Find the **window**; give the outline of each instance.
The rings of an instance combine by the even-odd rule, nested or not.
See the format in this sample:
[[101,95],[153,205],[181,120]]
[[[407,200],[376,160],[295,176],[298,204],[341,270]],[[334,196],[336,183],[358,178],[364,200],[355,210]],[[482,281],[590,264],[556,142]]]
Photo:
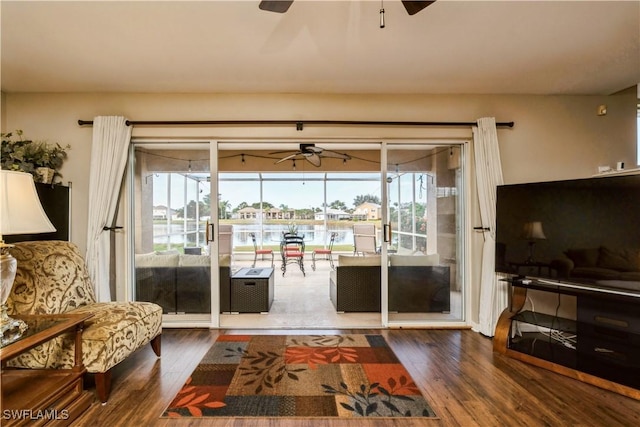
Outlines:
[[[372,173],[219,173],[219,196],[228,208],[226,221],[234,224],[234,251],[252,250],[249,233],[255,233],[258,245],[267,247],[279,244],[281,233],[294,226],[297,232],[303,234],[308,248],[326,246],[330,232],[338,232],[336,245],[345,245],[353,250],[352,222],[358,207],[371,199],[379,204],[380,192],[380,175]],[[367,219],[380,221],[379,216]]]

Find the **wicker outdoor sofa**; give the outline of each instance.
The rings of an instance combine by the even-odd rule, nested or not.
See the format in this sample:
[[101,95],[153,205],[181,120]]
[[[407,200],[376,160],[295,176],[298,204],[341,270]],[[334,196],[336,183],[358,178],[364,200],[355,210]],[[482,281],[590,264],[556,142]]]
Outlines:
[[330,275],[330,299],[338,312],[381,312],[381,288],[380,269],[381,259],[380,255],[364,256],[353,256],[339,255],[337,265]]
[[[209,313],[211,309],[211,261],[209,255],[158,254],[136,254],[135,282],[136,286],[136,299],[140,301],[147,301],[155,303],[161,306],[164,314],[173,313]],[[230,312],[230,255],[222,255],[219,262],[220,300],[220,313]]]
[[[389,312],[450,312],[450,266],[440,265],[437,254],[433,255],[390,255],[389,276]],[[381,308],[381,259],[380,255],[362,256],[348,256],[340,255],[335,270],[330,273],[330,299],[338,312],[379,312]]]

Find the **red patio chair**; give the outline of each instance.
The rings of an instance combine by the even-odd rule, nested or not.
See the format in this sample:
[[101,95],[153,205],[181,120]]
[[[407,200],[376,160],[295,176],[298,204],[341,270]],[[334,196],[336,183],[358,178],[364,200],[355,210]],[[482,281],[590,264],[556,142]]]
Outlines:
[[304,236],[300,236],[291,234],[284,234],[281,244],[281,248],[282,264],[281,268],[283,276],[285,275],[287,263],[297,263],[305,277],[304,264],[304,255],[305,249]]
[[254,258],[253,263],[251,267],[255,269],[255,263],[256,265],[258,255],[260,255],[262,260],[263,258],[264,260],[264,255],[270,255],[271,257],[271,266],[273,269],[274,263],[274,254],[272,249],[259,249],[257,246],[256,238],[255,233],[251,233],[249,234],[253,242],[254,248]]
[[316,268],[316,255],[321,255],[326,257],[324,258],[329,260],[331,270],[335,269],[332,257],[332,250],[337,233],[333,231],[330,236],[330,240],[328,248],[325,249],[323,248],[314,249],[312,252],[312,268],[315,272]]

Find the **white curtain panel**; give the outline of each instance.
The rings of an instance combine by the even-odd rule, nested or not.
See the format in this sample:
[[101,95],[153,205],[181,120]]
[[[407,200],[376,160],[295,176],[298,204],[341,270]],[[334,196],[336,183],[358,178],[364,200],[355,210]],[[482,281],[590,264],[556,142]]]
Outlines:
[[505,283],[498,280],[498,276],[495,272],[495,242],[496,200],[497,186],[503,184],[503,180],[495,118],[480,118],[477,122],[477,127],[473,127],[476,174],[480,212],[484,239],[482,254],[479,313],[479,332],[487,336],[494,336],[496,323],[502,311],[506,308],[508,301],[507,287]]
[[118,116],[100,116],[93,119],[93,135],[90,168],[88,224],[86,261],[89,273],[94,285],[97,299],[102,302],[111,301],[111,296],[109,280],[110,254],[110,231],[103,229],[111,226],[117,207],[119,192],[125,169],[131,135],[132,127],[126,125],[126,118]]

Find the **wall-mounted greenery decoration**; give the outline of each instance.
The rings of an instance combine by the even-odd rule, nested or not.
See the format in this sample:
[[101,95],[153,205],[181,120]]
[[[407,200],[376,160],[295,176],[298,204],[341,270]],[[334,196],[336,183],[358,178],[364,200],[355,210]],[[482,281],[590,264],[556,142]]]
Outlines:
[[[55,178],[61,177],[59,171],[67,157],[67,152],[70,148],[70,145],[62,146],[58,143],[51,143],[44,141],[34,141],[23,137],[23,130],[15,130],[17,131],[6,133],[2,133],[1,154],[1,159],[2,169],[21,171],[33,174],[35,182],[43,182],[50,183],[55,181]],[[47,171],[40,168],[50,169],[52,171]]]

